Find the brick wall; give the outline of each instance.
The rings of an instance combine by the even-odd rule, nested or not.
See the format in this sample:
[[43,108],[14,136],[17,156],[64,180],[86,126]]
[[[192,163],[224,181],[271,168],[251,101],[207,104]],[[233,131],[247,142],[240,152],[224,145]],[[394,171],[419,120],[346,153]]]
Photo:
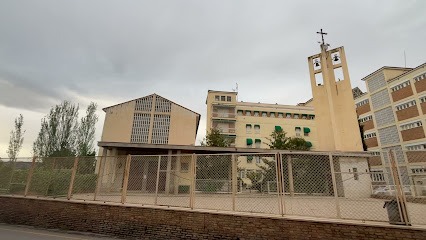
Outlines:
[[418,93],[422,92],[426,90],[426,81],[424,80],[420,80],[422,81],[415,82],[415,85],[414,83],[417,93]]
[[422,114],[426,114],[426,102],[422,102],[424,103],[421,103]]
[[399,111],[396,111],[396,116],[397,114],[398,121],[400,121],[414,117],[419,116],[418,110],[416,105],[415,105]]
[[377,137],[372,137],[374,138],[369,138],[364,140],[366,145],[367,145],[368,148],[370,148],[378,146],[378,144]]
[[371,166],[380,166],[382,165],[381,158],[380,156],[374,156],[369,158],[368,157],[368,161],[370,165]]
[[399,90],[395,91],[391,93],[393,101],[395,102],[408,97],[413,95],[413,91],[411,87],[411,85],[409,85]]
[[363,128],[364,131],[369,130],[374,128],[374,124],[373,120],[368,120],[370,121],[367,121],[363,123],[362,122]]
[[407,151],[406,153],[408,162],[411,163],[426,163],[426,152],[424,151]]
[[361,115],[370,111],[371,110],[370,108],[370,104],[368,103],[366,104],[365,104],[361,106],[356,108],[356,113],[359,115]]
[[415,240],[426,239],[426,229],[402,226],[357,224],[340,222],[288,219],[277,217],[253,216],[208,212],[160,208],[136,207],[126,206],[117,204],[113,205],[94,203],[58,200],[0,196],[0,222],[12,224],[30,225],[38,227],[89,232],[112,235],[125,238],[152,239],[282,239],[391,239],[402,239]]
[[408,141],[423,138],[425,137],[425,132],[424,134],[423,126],[419,126],[421,127],[410,128],[412,129],[403,130],[402,129],[401,134],[403,141]]

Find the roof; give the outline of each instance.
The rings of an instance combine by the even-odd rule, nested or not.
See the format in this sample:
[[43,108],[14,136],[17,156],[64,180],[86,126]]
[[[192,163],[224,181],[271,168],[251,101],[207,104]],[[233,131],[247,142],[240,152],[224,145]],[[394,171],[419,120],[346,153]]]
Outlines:
[[365,79],[381,71],[386,70],[412,70],[412,68],[395,67],[389,66],[384,66],[380,68],[366,76],[360,79],[364,81],[367,80]]
[[202,116],[200,114],[179,104],[178,104],[175,102],[161,96],[155,93],[142,97],[134,99],[121,103],[117,104],[107,107],[106,107],[101,110],[105,111],[105,110],[119,105],[128,103],[139,99],[144,98],[151,96],[158,96],[163,98],[171,102],[176,105],[181,107],[198,115],[198,116]]
[[411,70],[404,73],[396,77],[389,80],[387,81],[390,82],[400,79],[400,78],[405,76],[421,68],[426,68],[426,63],[424,63],[416,67],[411,69]]
[[150,144],[134,143],[112,142],[98,142],[98,147],[109,148],[118,148],[130,150],[136,150],[157,151],[159,153],[170,150],[181,150],[193,153],[199,153],[197,154],[206,153],[266,153],[283,153],[287,152],[290,153],[317,154],[326,154],[333,153],[338,155],[339,154],[346,156],[362,156],[367,157],[371,155],[366,152],[335,152],[313,151],[299,151],[277,150],[272,149],[250,148],[221,147],[194,146],[192,145],[172,145]]

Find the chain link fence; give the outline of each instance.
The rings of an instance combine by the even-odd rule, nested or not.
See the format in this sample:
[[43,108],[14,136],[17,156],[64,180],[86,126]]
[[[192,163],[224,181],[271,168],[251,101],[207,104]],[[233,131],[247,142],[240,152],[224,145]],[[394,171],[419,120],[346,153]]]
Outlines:
[[121,203],[141,205],[153,205],[240,212],[260,213],[369,221],[387,222],[391,221],[402,224],[426,225],[426,151],[411,151],[399,153],[392,151],[369,153],[292,152],[217,154],[143,155],[49,158],[22,158],[14,160],[4,159],[0,160],[0,194]]

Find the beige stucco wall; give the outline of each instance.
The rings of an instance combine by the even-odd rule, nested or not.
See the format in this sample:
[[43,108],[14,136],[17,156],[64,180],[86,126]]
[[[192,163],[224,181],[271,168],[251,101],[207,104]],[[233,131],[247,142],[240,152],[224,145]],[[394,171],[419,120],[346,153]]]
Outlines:
[[198,115],[182,107],[175,104],[172,104],[171,108],[171,112],[168,144],[185,145],[195,145],[197,122],[197,117]]
[[131,135],[135,105],[136,100],[130,102],[124,103],[119,105],[108,108],[105,113],[105,118],[101,140],[101,141],[118,142],[124,142],[129,143]]

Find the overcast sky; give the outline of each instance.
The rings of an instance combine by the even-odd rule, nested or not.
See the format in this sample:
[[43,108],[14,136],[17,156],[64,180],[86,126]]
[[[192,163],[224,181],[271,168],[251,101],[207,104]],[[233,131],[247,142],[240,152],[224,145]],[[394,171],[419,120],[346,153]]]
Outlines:
[[[239,90],[239,100],[265,103],[296,104],[311,98],[311,93],[308,72],[307,57],[318,52],[320,36],[315,33],[322,27],[327,33],[326,40],[332,47],[345,46],[352,85],[365,90],[364,84],[360,79],[382,66],[404,66],[404,49],[407,57],[407,67],[415,67],[425,62],[426,50],[426,1],[323,1],[238,1],[156,1],[108,1],[68,0],[36,1],[2,0],[0,4],[0,157],[5,157],[10,133],[14,120],[21,112],[24,116],[25,140],[20,156],[31,156],[31,147],[39,130],[41,118],[46,115],[50,107],[64,100],[70,100],[79,104],[83,110],[93,100],[100,108],[155,93],[202,114],[197,143],[205,136],[206,114],[205,98],[209,89],[231,91],[238,82]],[[100,120],[97,126],[97,139],[99,141],[105,114],[99,109]]]

